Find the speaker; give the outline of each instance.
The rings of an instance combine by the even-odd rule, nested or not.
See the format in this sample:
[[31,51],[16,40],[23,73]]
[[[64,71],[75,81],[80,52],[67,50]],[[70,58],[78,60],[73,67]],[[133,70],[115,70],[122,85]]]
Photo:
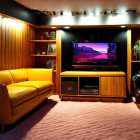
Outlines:
[[78,95],[78,78],[74,77],[75,78],[71,77],[62,77],[61,82],[61,94],[70,95]]

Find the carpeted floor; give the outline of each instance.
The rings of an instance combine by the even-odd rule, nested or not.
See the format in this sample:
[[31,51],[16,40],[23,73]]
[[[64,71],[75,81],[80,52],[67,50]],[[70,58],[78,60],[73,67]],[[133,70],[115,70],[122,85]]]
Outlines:
[[44,104],[25,119],[13,128],[7,132],[3,135],[0,135],[0,140],[140,140],[140,111],[133,102],[131,103],[126,103],[92,102],[80,102],[64,101],[60,101],[57,95],[55,95],[50,97],[47,104]]

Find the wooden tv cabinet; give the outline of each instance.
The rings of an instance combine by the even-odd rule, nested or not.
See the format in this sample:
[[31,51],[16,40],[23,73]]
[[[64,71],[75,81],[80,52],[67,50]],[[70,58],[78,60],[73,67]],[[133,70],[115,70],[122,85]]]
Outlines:
[[118,71],[64,71],[66,72],[61,72],[60,77],[61,75],[61,87],[60,96],[62,100],[74,100],[93,101],[123,101],[123,100],[126,96],[126,76],[124,72]]

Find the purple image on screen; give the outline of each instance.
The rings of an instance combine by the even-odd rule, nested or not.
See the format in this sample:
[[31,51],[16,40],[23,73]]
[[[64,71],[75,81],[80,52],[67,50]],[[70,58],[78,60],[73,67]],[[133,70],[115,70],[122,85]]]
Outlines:
[[116,53],[117,47],[117,43],[73,43],[73,61],[85,62],[92,61],[116,61],[117,57]]

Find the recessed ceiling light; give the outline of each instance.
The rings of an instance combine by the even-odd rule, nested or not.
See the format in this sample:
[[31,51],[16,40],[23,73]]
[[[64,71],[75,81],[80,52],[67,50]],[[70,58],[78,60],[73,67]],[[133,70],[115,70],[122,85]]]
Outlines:
[[57,27],[52,27],[50,28],[55,29]]
[[66,29],[67,29],[71,28],[68,26],[63,27]]
[[123,28],[127,27],[123,25],[119,27]]

